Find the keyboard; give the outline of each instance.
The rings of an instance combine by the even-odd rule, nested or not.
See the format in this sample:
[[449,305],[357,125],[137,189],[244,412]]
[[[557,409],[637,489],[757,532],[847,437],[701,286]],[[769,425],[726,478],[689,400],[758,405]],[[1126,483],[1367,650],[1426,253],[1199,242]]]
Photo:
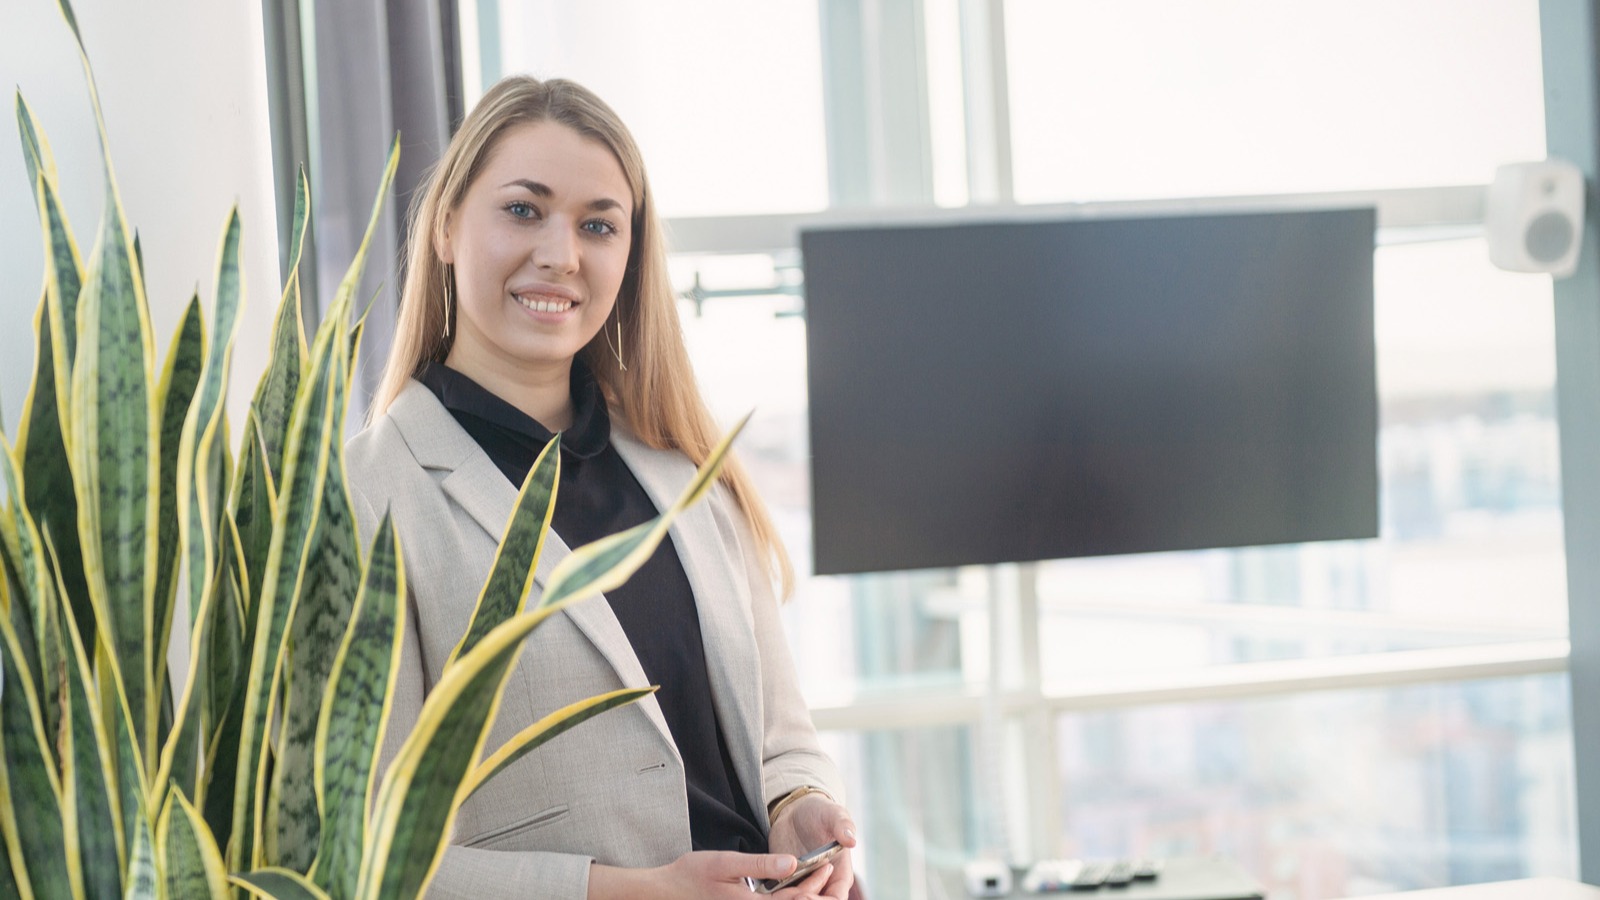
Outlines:
[[1156,860],[1141,858],[1108,860],[1046,860],[1035,863],[1023,876],[1020,883],[1022,890],[1029,893],[1088,892],[1125,887],[1137,881],[1152,881],[1160,877],[1161,863]]

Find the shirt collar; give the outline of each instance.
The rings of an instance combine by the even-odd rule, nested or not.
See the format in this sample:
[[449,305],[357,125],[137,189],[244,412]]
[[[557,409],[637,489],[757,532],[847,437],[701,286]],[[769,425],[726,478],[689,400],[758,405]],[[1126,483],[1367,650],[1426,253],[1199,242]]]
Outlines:
[[[554,435],[544,425],[467,376],[439,362],[427,362],[415,378],[429,389],[450,413],[469,415],[542,444],[548,442]],[[570,387],[574,409],[572,423],[562,434],[562,450],[577,459],[589,459],[604,450],[609,443],[610,425],[608,410],[597,379],[581,358],[573,358]]]

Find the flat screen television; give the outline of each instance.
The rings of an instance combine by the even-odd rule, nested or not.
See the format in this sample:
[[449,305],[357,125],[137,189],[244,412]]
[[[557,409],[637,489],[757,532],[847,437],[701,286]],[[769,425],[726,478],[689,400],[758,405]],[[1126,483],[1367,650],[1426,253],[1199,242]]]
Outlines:
[[802,233],[807,329],[814,568],[821,575],[1090,556],[1374,537],[1378,527],[1377,425],[1373,293],[1374,209],[1327,210],[818,229]]

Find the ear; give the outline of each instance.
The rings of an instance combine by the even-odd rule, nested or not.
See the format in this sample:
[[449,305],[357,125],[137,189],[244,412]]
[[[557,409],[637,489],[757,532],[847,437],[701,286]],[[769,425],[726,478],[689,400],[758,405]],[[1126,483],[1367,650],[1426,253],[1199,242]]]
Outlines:
[[445,212],[441,222],[435,233],[433,242],[436,255],[444,264],[453,264],[454,260],[452,238],[453,210]]

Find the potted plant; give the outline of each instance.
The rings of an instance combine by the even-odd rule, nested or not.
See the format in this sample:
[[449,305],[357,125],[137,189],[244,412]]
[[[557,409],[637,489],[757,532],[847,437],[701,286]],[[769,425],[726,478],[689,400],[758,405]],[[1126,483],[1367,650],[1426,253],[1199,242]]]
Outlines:
[[[46,285],[35,320],[36,366],[15,444],[0,434],[0,676],[0,895],[24,897],[222,897],[242,891],[273,897],[407,898],[423,892],[439,862],[460,802],[521,755],[594,715],[650,693],[628,689],[578,701],[535,723],[482,759],[485,740],[522,641],[550,615],[623,582],[658,545],[673,517],[710,490],[735,428],[675,504],[652,523],[580,548],[555,571],[534,610],[523,608],[555,499],[560,454],[552,441],[524,482],[472,620],[407,741],[385,773],[376,771],[406,612],[403,552],[387,517],[362,547],[344,481],[342,439],[352,369],[362,330],[351,303],[367,250],[365,241],[309,343],[301,322],[297,266],[308,217],[309,191],[303,174],[297,184],[290,271],[276,316],[271,360],[254,393],[234,452],[225,399],[240,300],[240,220],[235,210],[223,230],[211,316],[192,298],[157,370],[139,248],[120,204],[87,54],[83,63],[100,133],[107,197],[94,251],[84,260],[60,204],[55,167],[39,124],[19,95],[16,115],[47,248]],[[187,609],[189,669],[170,679],[167,650],[177,603]],[[395,170],[396,143],[374,205],[369,237]],[[64,19],[84,48],[70,2],[59,0]]]

